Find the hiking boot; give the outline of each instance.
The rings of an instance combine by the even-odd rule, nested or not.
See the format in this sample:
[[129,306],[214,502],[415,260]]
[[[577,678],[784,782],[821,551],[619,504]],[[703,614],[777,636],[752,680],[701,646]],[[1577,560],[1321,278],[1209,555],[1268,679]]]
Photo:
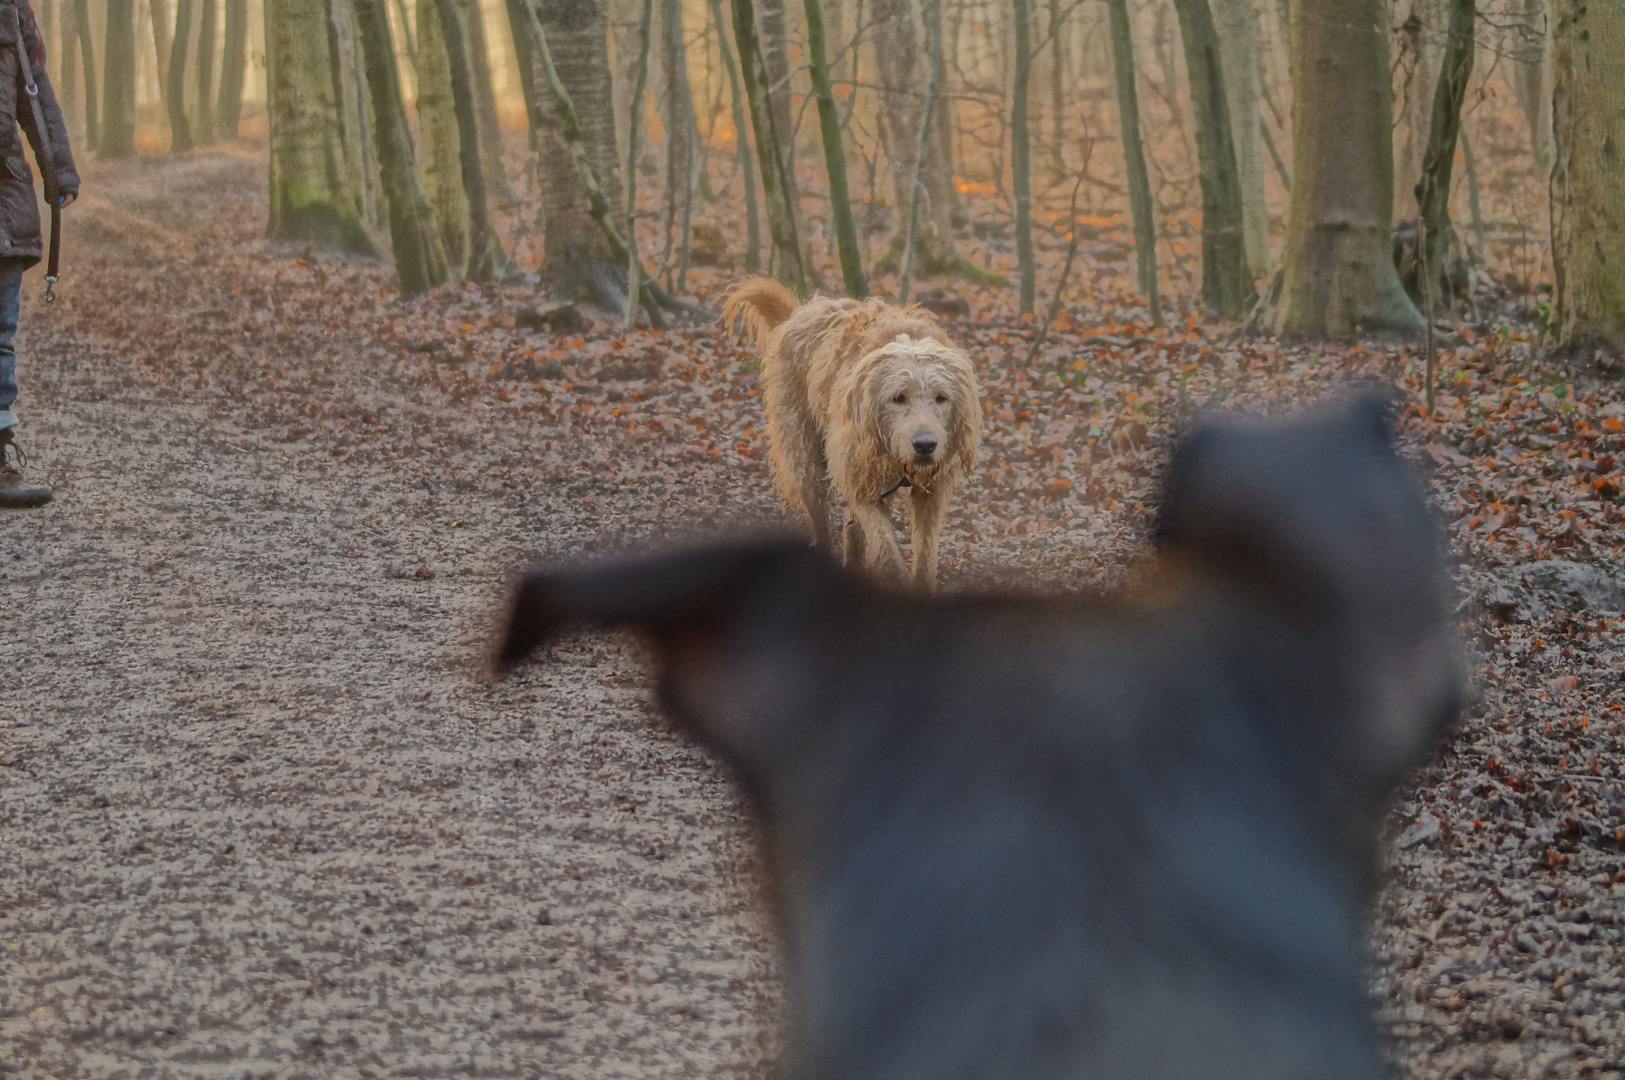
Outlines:
[[52,493],[49,487],[37,484],[31,485],[26,482],[23,467],[26,463],[26,456],[14,441],[14,428],[8,427],[0,430],[0,509],[30,508],[42,506],[51,501]]

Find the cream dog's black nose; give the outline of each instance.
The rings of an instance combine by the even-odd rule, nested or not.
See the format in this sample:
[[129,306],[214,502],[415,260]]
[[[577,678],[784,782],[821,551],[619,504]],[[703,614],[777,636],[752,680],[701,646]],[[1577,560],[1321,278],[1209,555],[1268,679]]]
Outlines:
[[938,445],[937,437],[928,433],[922,432],[914,435],[912,439],[912,445],[916,453],[921,457],[930,457],[935,451]]

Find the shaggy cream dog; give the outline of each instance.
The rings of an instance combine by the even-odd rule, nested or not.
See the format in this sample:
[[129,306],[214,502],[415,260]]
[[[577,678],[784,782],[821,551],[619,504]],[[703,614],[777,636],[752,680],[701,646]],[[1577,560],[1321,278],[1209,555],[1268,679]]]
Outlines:
[[967,355],[950,341],[932,314],[916,306],[897,308],[878,300],[815,298],[802,306],[787,289],[767,277],[752,277],[735,286],[724,304],[723,318],[730,327],[741,321],[762,351],[762,380],[774,479],[782,500],[806,514],[819,545],[830,544],[830,505],[835,491],[844,499],[851,517],[844,529],[847,565],[903,569],[904,558],[884,502],[894,491],[908,489],[913,582],[929,590],[936,586],[939,535],[956,485],[975,464],[981,423],[980,387]]

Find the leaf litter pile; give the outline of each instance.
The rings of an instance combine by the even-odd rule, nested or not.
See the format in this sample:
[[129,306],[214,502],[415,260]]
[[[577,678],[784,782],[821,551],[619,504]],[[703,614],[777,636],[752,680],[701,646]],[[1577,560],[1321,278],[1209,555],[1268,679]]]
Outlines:
[[[140,162],[85,188],[64,302],[28,346],[37,373],[53,349],[74,355],[35,402],[33,409],[136,398],[151,415],[185,404],[202,434],[280,461],[300,490],[355,489],[312,545],[354,589],[400,589],[411,619],[391,632],[417,637],[439,680],[409,707],[421,719],[478,698],[508,729],[567,728],[546,671],[520,676],[521,695],[469,679],[505,575],[527,558],[555,559],[782,521],[767,470],[756,356],[719,327],[695,319],[670,331],[621,333],[605,314],[555,308],[528,285],[446,287],[410,304],[395,301],[387,267],[268,247],[258,240],[264,163],[251,153]],[[1462,623],[1472,650],[1474,701],[1464,726],[1395,804],[1384,892],[1373,928],[1373,991],[1402,1076],[1620,1076],[1625,1050],[1621,895],[1625,888],[1625,715],[1618,704],[1625,602],[1619,506],[1625,497],[1625,388],[1589,358],[1562,359],[1540,344],[1526,242],[1494,239],[1471,317],[1442,328],[1436,412],[1401,408],[1401,448],[1425,475],[1452,544]],[[943,534],[944,586],[1093,587],[1110,581],[1143,550],[1161,463],[1180,424],[1204,408],[1287,410],[1357,381],[1398,387],[1403,403],[1421,400],[1422,357],[1415,344],[1374,338],[1315,344],[1284,342],[1203,325],[1188,306],[1197,246],[1165,251],[1174,295],[1168,327],[1151,327],[1132,292],[1132,254],[1122,222],[1103,218],[1085,241],[1056,326],[1029,364],[1036,325],[1014,315],[1012,290],[927,280],[919,290],[963,297],[970,314],[949,324],[981,370],[986,395],[984,453]],[[643,1026],[614,1041],[575,1043],[569,1016],[616,1007],[628,983],[583,960],[582,982],[532,983],[530,1008],[559,1009],[555,1026],[479,1060],[490,1076],[638,1061],[652,1073],[760,1072],[771,1053],[772,962],[759,927],[732,946],[757,957],[726,984],[688,983],[666,1016],[639,1000]],[[628,689],[636,724],[612,740],[629,761],[663,731],[644,703],[646,678],[619,645],[610,641],[558,654],[583,725]],[[83,1020],[61,1005],[6,1030],[41,1064],[85,1060],[67,1030]],[[0,893],[0,939],[31,948],[29,915],[58,885]],[[391,1051],[329,1039],[317,1060],[381,1074],[404,1062]],[[729,1036],[673,1050],[658,1031],[719,1025],[724,999],[746,1016]],[[705,268],[690,275],[692,295],[713,307],[737,271]],[[621,856],[617,874],[659,874],[659,844]],[[1041,245],[1040,309],[1057,274],[1062,244]],[[650,797],[633,783],[607,780],[623,818]],[[418,842],[447,859],[469,838],[433,830]],[[972,254],[1001,270],[1011,257],[996,233]],[[162,1039],[112,1052],[130,1062],[161,1060]],[[26,731],[0,750],[44,769]],[[737,844],[738,825],[705,819],[709,834]],[[76,482],[38,470],[71,503]],[[43,700],[18,728],[49,727]],[[50,669],[32,666],[35,689],[54,692]],[[456,1028],[470,1017],[451,1005],[438,1022]],[[58,965],[86,962],[58,939]],[[379,535],[391,516],[408,542]],[[33,451],[48,464],[53,443],[40,436]],[[611,756],[594,777],[626,772]],[[563,925],[544,910],[537,934]]]

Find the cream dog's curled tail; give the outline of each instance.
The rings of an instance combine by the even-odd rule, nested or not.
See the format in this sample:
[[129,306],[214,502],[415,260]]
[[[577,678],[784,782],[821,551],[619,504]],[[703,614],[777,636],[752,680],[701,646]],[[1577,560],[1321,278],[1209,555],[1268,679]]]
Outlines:
[[752,276],[741,281],[730,290],[722,307],[722,320],[725,326],[732,328],[741,325],[758,347],[765,350],[768,338],[773,330],[786,321],[800,304],[795,295],[777,281],[764,276]]

